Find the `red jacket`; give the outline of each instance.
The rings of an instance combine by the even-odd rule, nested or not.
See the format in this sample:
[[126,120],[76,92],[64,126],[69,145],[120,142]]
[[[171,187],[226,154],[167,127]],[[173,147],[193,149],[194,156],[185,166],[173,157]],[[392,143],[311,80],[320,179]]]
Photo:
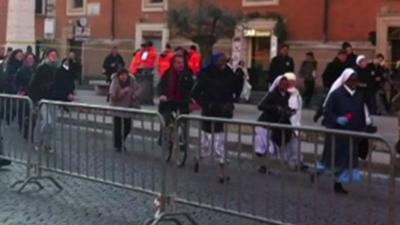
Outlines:
[[200,72],[201,68],[201,57],[199,53],[197,51],[193,50],[189,50],[189,56],[188,65],[190,69],[191,69],[194,74],[198,74]]
[[138,50],[140,51],[137,51],[135,55],[132,59],[130,64],[129,71],[130,73],[136,75],[138,72],[139,67],[141,63],[141,56],[143,51],[142,50]]
[[152,47],[147,50],[147,58],[146,56],[144,60],[143,58],[143,54],[146,54],[146,51],[145,51],[140,55],[142,55],[141,60],[141,66],[142,68],[146,68],[150,69],[155,67],[155,62],[157,58],[157,56],[156,51],[154,47]]
[[169,69],[171,64],[171,61],[174,56],[173,52],[169,49],[166,49],[164,54],[159,56],[158,61],[158,73],[159,77],[162,77],[164,75],[165,71]]

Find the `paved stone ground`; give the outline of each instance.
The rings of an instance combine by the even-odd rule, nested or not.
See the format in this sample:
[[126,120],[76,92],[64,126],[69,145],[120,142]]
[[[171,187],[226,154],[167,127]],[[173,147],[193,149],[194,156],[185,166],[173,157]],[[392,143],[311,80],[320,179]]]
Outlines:
[[[123,189],[74,178],[70,178],[65,176],[53,175],[63,186],[64,190],[60,192],[49,183],[45,183],[45,189],[36,192],[36,187],[29,187],[23,194],[18,194],[15,189],[10,188],[10,184],[24,176],[24,167],[19,165],[14,165],[8,168],[0,170],[0,224],[5,225],[119,225],[131,225],[142,224],[153,215],[153,197]],[[261,223],[216,213],[205,210],[200,210],[193,208],[180,206],[181,209],[191,213],[194,219],[200,224],[208,225],[219,224],[239,224],[260,225]]]

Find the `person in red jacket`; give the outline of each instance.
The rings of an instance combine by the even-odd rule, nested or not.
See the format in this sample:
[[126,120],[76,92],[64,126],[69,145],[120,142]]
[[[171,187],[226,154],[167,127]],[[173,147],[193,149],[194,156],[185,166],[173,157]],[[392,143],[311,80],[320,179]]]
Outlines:
[[174,53],[172,52],[171,45],[167,43],[165,51],[159,56],[158,61],[158,74],[160,78],[164,75],[165,71],[166,71],[170,68],[171,64],[171,61],[174,56]]
[[188,51],[189,53],[189,60],[188,65],[189,63],[189,68],[192,70],[193,74],[197,74],[200,72],[201,68],[201,57],[197,50],[197,47],[193,45],[192,45]]
[[149,70],[153,70],[155,66],[155,62],[157,58],[156,50],[153,45],[153,43],[152,41],[148,41],[146,45],[146,48],[141,57],[141,68]]
[[141,57],[143,53],[145,50],[146,45],[144,44],[142,44],[140,49],[137,50],[134,54],[130,64],[129,71],[132,74],[137,75],[139,73],[139,69],[141,62]]
[[150,41],[148,41],[145,49],[141,55],[140,71],[138,75],[135,77],[137,77],[137,81],[138,83],[143,89],[139,97],[139,100],[142,104],[147,105],[154,105],[154,76],[153,71],[155,66],[155,62],[157,58],[156,50],[153,46],[153,43]]

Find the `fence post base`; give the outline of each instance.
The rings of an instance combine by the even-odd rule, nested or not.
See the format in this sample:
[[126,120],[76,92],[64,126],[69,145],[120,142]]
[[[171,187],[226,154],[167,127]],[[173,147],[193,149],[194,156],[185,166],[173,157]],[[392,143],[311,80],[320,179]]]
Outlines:
[[18,185],[22,184],[18,190],[17,192],[19,193],[23,193],[22,192],[29,183],[34,184],[39,187],[39,191],[40,190],[44,189],[44,186],[38,181],[41,180],[46,180],[50,181],[53,185],[57,187],[60,192],[61,190],[62,192],[63,188],[60,183],[56,181],[53,177],[45,176],[36,176],[34,177],[30,177],[24,180],[17,181],[11,185],[11,188],[15,188]]
[[146,221],[144,225],[157,225],[164,222],[172,222],[176,224],[176,225],[180,225],[183,224],[180,218],[184,218],[188,221],[193,225],[198,225],[198,223],[187,213],[182,213],[164,213],[160,214],[155,218],[148,221]]

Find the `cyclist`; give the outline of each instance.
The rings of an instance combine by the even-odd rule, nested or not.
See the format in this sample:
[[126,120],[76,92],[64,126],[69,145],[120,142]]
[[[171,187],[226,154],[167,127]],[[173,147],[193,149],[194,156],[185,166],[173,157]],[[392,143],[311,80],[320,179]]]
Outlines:
[[174,120],[174,114],[186,114],[190,113],[190,103],[192,102],[191,97],[191,91],[194,83],[193,78],[193,73],[189,70],[185,69],[185,60],[183,55],[176,55],[172,60],[171,67],[163,74],[158,86],[158,91],[160,96],[159,111],[164,118],[167,126]]
[[[191,91],[194,83],[193,78],[193,73],[185,67],[185,60],[184,56],[178,54],[173,57],[171,61],[171,65],[169,69],[163,74],[158,86],[158,92],[160,96],[159,112],[163,117],[165,121],[167,127],[171,125],[179,114],[186,114],[190,113],[191,95]],[[184,151],[184,159],[180,163],[181,167],[184,163],[186,158],[187,143],[186,132],[183,132],[183,145],[179,144],[180,148],[180,151]],[[169,154],[166,160],[170,160],[172,155],[172,140],[170,140],[169,150]],[[186,125],[184,123],[183,127],[184,131],[186,129]]]

